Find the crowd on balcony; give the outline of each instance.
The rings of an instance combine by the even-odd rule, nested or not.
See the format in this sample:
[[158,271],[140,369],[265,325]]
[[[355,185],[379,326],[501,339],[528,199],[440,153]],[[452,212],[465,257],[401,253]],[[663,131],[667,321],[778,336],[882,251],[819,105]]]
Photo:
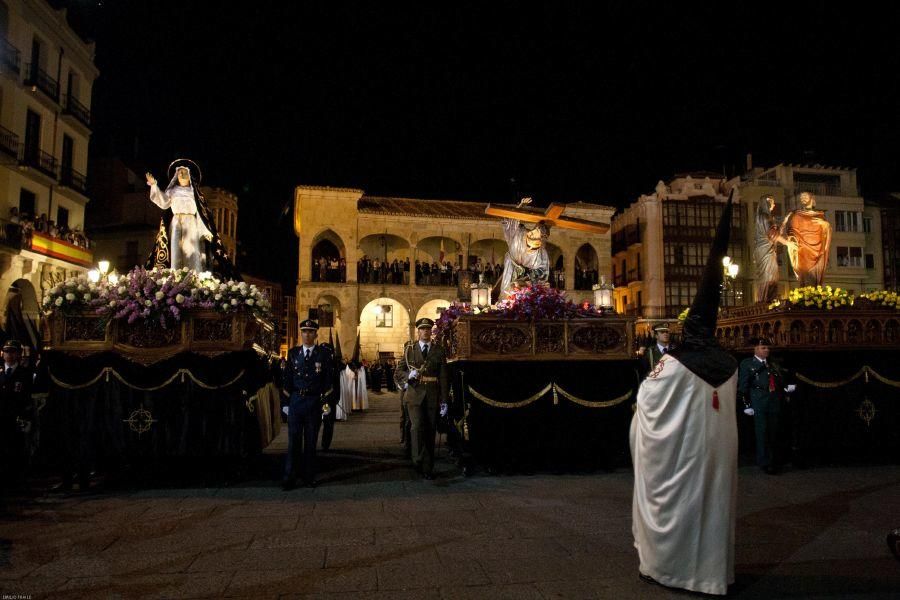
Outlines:
[[346,282],[347,270],[346,260],[344,258],[319,256],[319,258],[313,260],[312,271],[312,281],[317,282],[338,282],[342,283]]
[[357,262],[357,281],[360,283],[402,285],[409,283],[410,262],[408,257],[404,262],[397,259],[391,261],[377,259],[379,258],[370,259],[366,254]]
[[70,228],[65,225],[57,225],[53,220],[49,220],[46,214],[42,214],[35,219],[28,213],[19,213],[18,207],[11,207],[4,231],[7,243],[18,248],[31,249],[34,232],[67,242],[75,246],[87,249],[91,248],[91,241],[80,228]]
[[597,269],[580,268],[576,267],[575,274],[575,289],[580,290],[589,290],[593,288],[591,287],[599,282],[599,273]]

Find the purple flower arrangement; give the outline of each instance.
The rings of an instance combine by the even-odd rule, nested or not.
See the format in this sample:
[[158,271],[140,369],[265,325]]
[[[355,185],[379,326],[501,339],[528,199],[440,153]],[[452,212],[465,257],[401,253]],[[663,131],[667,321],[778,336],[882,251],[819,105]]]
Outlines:
[[576,304],[567,298],[564,291],[540,284],[518,287],[503,300],[493,306],[482,309],[474,308],[466,302],[455,302],[444,309],[436,323],[435,335],[438,342],[447,348],[451,347],[453,332],[452,324],[461,314],[488,314],[492,316],[520,321],[551,320],[562,320],[574,318],[596,318],[605,314],[589,303]]
[[125,320],[130,324],[140,320],[148,324],[157,323],[165,329],[180,321],[184,311],[199,310],[214,310],[226,314],[244,312],[265,317],[270,315],[270,305],[265,295],[253,285],[248,285],[244,282],[220,281],[208,273],[199,273],[186,269],[145,269],[138,266],[125,276],[92,282],[83,276],[68,280],[48,291],[43,302],[45,314],[60,312],[66,314],[87,309],[107,319]]

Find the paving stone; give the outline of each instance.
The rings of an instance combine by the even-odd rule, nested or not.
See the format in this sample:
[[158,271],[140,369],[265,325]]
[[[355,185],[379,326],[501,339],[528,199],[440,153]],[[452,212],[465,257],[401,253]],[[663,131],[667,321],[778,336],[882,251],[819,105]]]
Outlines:
[[495,585],[440,588],[441,600],[480,600],[484,599],[499,600],[543,600],[544,597],[536,587],[526,584],[519,584],[505,586]]
[[376,567],[378,574],[378,590],[407,590],[416,588],[443,587],[452,587],[464,584],[471,585],[486,585],[492,582],[478,561],[472,560],[459,559],[434,563],[426,563],[406,562],[402,564],[389,564]]

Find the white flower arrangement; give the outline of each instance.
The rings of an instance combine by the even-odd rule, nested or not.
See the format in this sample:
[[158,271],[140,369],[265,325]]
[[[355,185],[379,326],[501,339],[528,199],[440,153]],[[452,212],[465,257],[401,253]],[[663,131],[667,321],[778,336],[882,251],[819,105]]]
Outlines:
[[147,270],[138,267],[111,284],[107,281],[91,282],[83,275],[65,281],[49,290],[43,299],[42,306],[46,314],[76,312],[90,310],[110,319],[145,320],[158,320],[164,328],[172,321],[179,321],[183,311],[208,309],[229,314],[244,311],[267,319],[271,314],[271,306],[264,293],[252,285],[248,286],[245,282],[221,281],[208,272],[198,273],[185,269],[176,270],[164,269]]

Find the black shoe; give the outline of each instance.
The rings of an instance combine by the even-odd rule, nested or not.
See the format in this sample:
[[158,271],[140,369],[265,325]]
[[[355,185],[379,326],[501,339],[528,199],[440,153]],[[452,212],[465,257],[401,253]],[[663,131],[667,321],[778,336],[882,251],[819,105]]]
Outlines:
[[639,571],[639,578],[640,580],[650,584],[659,584],[656,580],[649,576],[644,574]]
[[429,481],[434,480],[434,476],[433,473],[425,473],[424,475],[424,479]]
[[296,480],[292,479],[285,479],[282,483],[282,491],[289,491],[293,490],[296,486]]

